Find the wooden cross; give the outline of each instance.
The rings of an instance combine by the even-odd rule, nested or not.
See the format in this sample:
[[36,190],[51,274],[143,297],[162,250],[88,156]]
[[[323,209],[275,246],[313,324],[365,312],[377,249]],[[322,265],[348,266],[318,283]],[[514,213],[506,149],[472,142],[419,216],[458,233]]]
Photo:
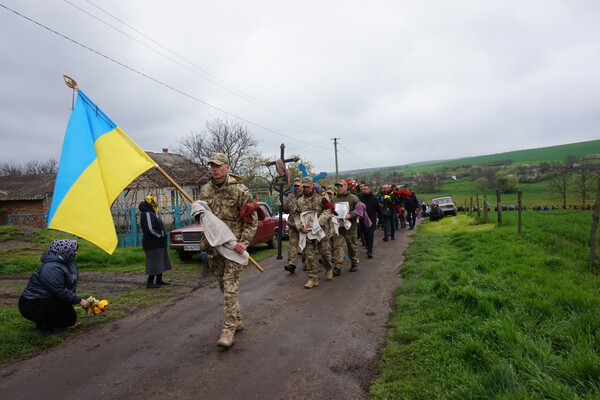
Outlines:
[[[279,218],[278,241],[278,250],[277,259],[279,260],[283,258],[281,252],[282,254],[282,206],[279,206]],[[283,201],[284,183],[287,183],[284,177],[279,176],[276,181],[279,186],[279,201],[283,206]],[[295,162],[299,161],[299,157],[295,157],[287,159],[284,158],[284,154],[285,144],[282,143],[280,147],[281,149],[281,154],[280,158],[284,163]],[[271,162],[267,162],[265,166],[271,166],[276,164],[276,160]]]

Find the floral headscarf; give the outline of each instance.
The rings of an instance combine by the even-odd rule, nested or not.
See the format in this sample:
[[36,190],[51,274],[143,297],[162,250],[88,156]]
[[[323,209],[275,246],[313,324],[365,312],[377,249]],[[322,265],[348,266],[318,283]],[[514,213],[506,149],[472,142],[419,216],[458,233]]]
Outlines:
[[49,248],[52,252],[58,256],[67,263],[74,261],[75,255],[78,248],[78,244],[76,240],[63,239],[61,240],[56,240],[51,243]]

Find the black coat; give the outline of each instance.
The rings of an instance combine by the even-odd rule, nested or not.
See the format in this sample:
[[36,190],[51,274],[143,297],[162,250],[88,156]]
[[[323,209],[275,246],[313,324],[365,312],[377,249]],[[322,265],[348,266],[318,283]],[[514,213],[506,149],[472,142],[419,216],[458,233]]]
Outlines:
[[378,198],[372,193],[368,194],[361,194],[359,198],[361,202],[365,204],[367,214],[373,225],[371,226],[376,226],[378,220],[381,220],[381,206]]
[[78,273],[77,268],[74,262],[65,262],[60,257],[49,250],[44,252],[41,258],[42,265],[37,268],[31,277],[23,293],[24,297],[29,300],[43,299],[53,297],[58,298],[71,304],[76,304],[80,302],[81,298],[75,294],[78,280]]
[[152,206],[144,201],[139,204],[140,216],[140,224],[143,232],[142,245],[144,250],[166,247],[167,245],[167,232],[164,226],[164,224],[156,214]]

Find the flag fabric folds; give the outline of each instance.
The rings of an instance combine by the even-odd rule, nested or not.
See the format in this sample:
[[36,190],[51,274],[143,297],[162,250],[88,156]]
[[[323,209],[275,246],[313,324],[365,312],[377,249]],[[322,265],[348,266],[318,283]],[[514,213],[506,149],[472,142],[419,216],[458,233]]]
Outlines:
[[64,231],[81,237],[97,245],[111,255],[117,245],[117,237],[111,211],[111,205],[122,190],[135,178],[155,165],[154,161],[144,152],[85,95],[82,91],[78,89],[78,95],[66,131],[51,206],[48,212],[48,228]]

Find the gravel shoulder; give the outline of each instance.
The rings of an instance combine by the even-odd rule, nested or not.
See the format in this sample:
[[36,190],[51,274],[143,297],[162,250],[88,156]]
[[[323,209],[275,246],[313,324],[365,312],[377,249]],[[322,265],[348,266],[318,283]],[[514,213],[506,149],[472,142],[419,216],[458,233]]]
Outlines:
[[[349,260],[345,261],[342,275],[328,282],[320,266],[318,287],[310,290],[303,289],[307,274],[300,269],[294,276],[283,270],[284,261],[272,257],[261,262],[265,273],[249,267],[243,272],[240,288],[240,301],[245,328],[236,335],[236,344],[228,350],[216,347],[222,320],[222,296],[215,281],[200,275],[173,283],[187,288],[182,295],[71,337],[62,345],[44,350],[35,356],[9,365],[0,371],[0,393],[6,399],[122,399],[196,399],[200,398],[255,399],[362,399],[367,397],[369,384],[375,376],[379,349],[384,346],[388,316],[395,306],[392,289],[400,283],[399,271],[412,231],[404,230],[397,232],[395,241],[382,242],[382,231],[378,230],[375,237],[374,259],[366,259],[364,248],[359,250],[361,261],[358,273],[349,272]],[[81,285],[106,285],[117,290],[142,285],[144,276],[120,276],[84,279]]]

